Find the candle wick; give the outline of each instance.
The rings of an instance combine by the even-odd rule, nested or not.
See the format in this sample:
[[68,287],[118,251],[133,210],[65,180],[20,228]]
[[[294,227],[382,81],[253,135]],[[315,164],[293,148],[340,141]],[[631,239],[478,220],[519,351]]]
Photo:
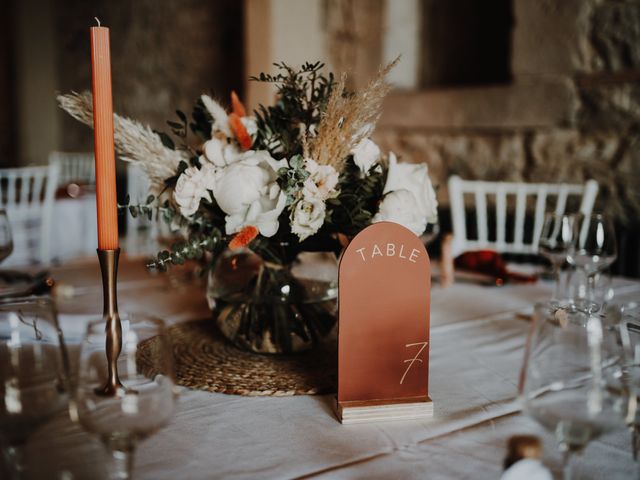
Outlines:
[[101,23],[98,17],[94,17],[94,18],[98,24],[98,27],[101,27]]

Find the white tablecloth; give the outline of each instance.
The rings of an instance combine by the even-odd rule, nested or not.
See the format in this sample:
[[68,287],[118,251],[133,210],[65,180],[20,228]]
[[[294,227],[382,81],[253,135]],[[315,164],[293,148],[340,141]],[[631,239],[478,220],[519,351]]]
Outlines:
[[[544,462],[558,473],[561,461],[552,436],[520,413],[516,395],[525,339],[530,323],[517,314],[530,311],[533,302],[546,299],[551,289],[547,284],[489,287],[459,283],[446,290],[433,287],[430,380],[430,394],[436,407],[433,419],[425,420],[342,426],[332,412],[332,396],[303,396],[283,398],[253,398],[184,390],[174,422],[141,444],[136,456],[136,478],[160,479],[259,478],[358,478],[449,479],[454,478],[495,479],[500,477],[507,439],[514,434],[532,433],[544,438]],[[109,459],[99,441],[61,415],[37,432],[29,443],[27,454],[37,465],[35,478],[82,478],[100,478]],[[166,277],[145,278],[142,273],[121,282],[121,310],[144,307],[173,321],[206,316],[206,307],[198,292],[172,287]],[[577,478],[614,480],[637,477],[630,450],[630,434],[622,430],[593,441],[576,461]],[[92,287],[77,291],[79,297],[62,302],[61,310],[78,314],[86,304],[99,311],[97,270],[91,281],[77,279]],[[640,283],[617,279],[618,299],[640,299]],[[78,317],[63,317],[68,329]]]

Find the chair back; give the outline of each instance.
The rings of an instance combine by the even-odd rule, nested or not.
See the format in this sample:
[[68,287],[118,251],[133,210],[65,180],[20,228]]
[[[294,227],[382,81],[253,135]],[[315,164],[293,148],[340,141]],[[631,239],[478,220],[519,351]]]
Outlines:
[[[159,249],[158,238],[165,229],[162,228],[165,224],[157,218],[157,213],[154,213],[152,219],[142,216],[133,217],[127,212],[126,246],[128,255],[155,255]],[[150,181],[142,169],[138,166],[129,162],[127,165],[127,191],[132,205],[145,203],[150,191]]]
[[51,257],[51,227],[53,219],[53,206],[58,176],[58,165],[4,169],[0,169],[0,208],[6,210],[12,231],[14,251],[2,265],[24,265],[36,263],[49,264]]
[[77,182],[83,184],[95,184],[95,165],[94,154],[89,152],[63,152],[55,151],[50,153],[49,158],[49,164],[57,164],[59,169],[58,186],[68,185],[71,182]]
[[[598,191],[598,183],[594,180],[588,180],[584,185],[564,184],[472,181],[464,180],[457,176],[451,176],[448,183],[453,232],[453,254],[457,255],[466,251],[484,249],[490,249],[502,253],[536,254],[546,211],[554,211],[558,214],[563,214],[567,209],[567,200],[575,196],[580,202],[579,212],[587,215],[592,211]],[[477,228],[477,238],[469,238],[467,230],[467,220],[465,208],[465,195],[470,195],[475,206],[475,221]],[[533,234],[529,239],[525,239],[525,223],[527,212],[527,204],[531,205],[533,201]],[[491,195],[495,197],[495,230],[490,238],[490,225],[488,211],[488,199]],[[512,227],[508,228],[507,205],[515,199],[515,217]]]

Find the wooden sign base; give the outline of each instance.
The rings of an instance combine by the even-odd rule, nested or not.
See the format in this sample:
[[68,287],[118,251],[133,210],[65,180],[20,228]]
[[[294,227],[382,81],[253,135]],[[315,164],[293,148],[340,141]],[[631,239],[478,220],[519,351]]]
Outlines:
[[377,421],[392,421],[409,420],[427,418],[432,418],[434,409],[433,403],[429,397],[422,400],[411,399],[405,400],[395,400],[393,404],[388,401],[366,401],[338,402],[336,397],[335,407],[336,415],[342,424],[350,424],[365,423]]

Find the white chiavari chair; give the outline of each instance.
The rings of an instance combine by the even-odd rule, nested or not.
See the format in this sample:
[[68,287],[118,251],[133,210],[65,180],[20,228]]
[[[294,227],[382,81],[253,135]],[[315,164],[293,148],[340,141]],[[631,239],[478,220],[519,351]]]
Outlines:
[[55,151],[50,153],[49,158],[49,165],[57,164],[59,172],[58,181],[58,186],[66,185],[71,182],[76,182],[82,184],[90,185],[95,184],[95,167],[94,154],[89,152],[63,152]]
[[[485,249],[495,250],[500,253],[537,254],[539,239],[543,224],[545,212],[552,211],[560,215],[567,211],[568,201],[574,199],[579,202],[579,211],[584,214],[591,214],[598,191],[598,183],[594,180],[588,180],[584,185],[564,184],[473,181],[464,180],[457,176],[450,176],[448,183],[453,232],[453,255],[456,256],[466,251]],[[467,217],[465,207],[465,195],[471,196],[471,203],[475,208],[476,238],[471,238],[467,229]],[[525,236],[525,222],[527,214],[527,205],[533,205],[533,222],[532,235]],[[490,232],[489,211],[489,197],[494,197],[495,211],[495,230]],[[515,216],[512,228],[508,228],[508,205],[515,203]]]
[[14,247],[13,252],[2,265],[24,265],[37,263],[48,264],[51,259],[51,228],[53,220],[53,206],[58,180],[58,165],[4,169],[0,169],[0,198],[1,208],[6,210],[11,225]]

